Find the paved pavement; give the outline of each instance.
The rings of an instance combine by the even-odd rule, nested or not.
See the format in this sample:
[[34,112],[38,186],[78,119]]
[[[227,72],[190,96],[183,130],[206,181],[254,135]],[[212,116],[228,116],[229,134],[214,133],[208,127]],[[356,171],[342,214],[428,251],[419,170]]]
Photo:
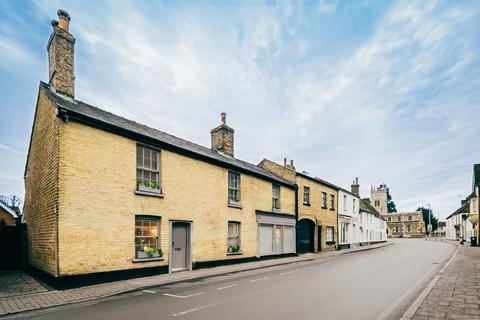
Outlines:
[[[191,272],[187,272],[138,278],[125,281],[119,281],[67,290],[57,291],[39,292],[46,290],[31,291],[31,284],[36,281],[26,275],[18,272],[17,279],[9,273],[5,273],[4,281],[0,287],[11,288],[4,290],[5,294],[0,300],[0,316],[34,310],[100,299],[117,295],[122,293],[135,291],[148,288],[154,286],[171,284],[188,281],[192,281],[214,276],[286,264],[317,259],[326,259],[332,257],[349,253],[373,249],[391,244],[389,242],[370,246],[332,252],[317,254],[308,254],[297,257],[293,257],[238,264],[207,269],[196,270]],[[26,281],[17,281],[20,277]]]
[[47,291],[47,289],[34,279],[28,275],[23,272],[19,271],[2,271],[0,274],[0,298],[8,297],[18,295],[22,295]]
[[32,319],[175,319],[251,319],[350,319],[399,319],[426,285],[453,253],[455,247],[446,243],[407,239],[393,241],[394,245],[348,255],[331,255],[321,259],[301,261],[294,263],[215,277],[192,282],[183,282],[144,290],[118,296],[95,303],[60,309],[29,315]]
[[480,248],[459,245],[459,247],[455,257],[439,276],[434,280],[433,287],[417,310],[412,319],[417,320],[459,319],[470,320],[480,319]]

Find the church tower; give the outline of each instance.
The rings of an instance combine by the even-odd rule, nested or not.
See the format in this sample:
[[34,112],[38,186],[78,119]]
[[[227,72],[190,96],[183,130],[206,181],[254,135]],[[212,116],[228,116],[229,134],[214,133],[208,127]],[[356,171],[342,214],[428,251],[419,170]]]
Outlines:
[[388,214],[387,204],[388,192],[389,192],[388,188],[386,184],[382,184],[377,187],[373,186],[371,190],[371,204],[380,214],[384,215]]

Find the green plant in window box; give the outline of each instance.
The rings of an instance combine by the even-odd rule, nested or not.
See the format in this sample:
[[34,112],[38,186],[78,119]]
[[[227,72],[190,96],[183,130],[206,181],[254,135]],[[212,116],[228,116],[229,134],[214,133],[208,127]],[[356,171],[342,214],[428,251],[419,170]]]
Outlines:
[[228,252],[231,253],[235,253],[240,251],[240,246],[238,245],[230,245],[228,248]]
[[138,190],[142,191],[151,192],[160,193],[160,185],[154,182],[139,182],[141,181],[137,182]]
[[156,250],[159,256],[159,257],[163,257],[164,254],[161,248],[159,248]]
[[153,258],[162,257],[163,255],[163,253],[161,249],[152,248],[152,247],[145,246],[143,249],[143,251],[137,253],[137,257],[140,258]]

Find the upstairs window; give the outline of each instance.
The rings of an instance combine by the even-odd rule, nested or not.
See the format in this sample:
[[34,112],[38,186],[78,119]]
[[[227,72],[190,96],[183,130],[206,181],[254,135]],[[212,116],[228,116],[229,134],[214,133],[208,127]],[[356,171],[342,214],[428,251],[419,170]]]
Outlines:
[[398,220],[400,223],[401,219],[401,216],[398,216]]
[[161,193],[160,182],[160,152],[137,144],[136,168],[137,182],[137,190],[142,191],[157,193]]
[[322,208],[327,208],[327,194],[324,192],[322,192]]
[[335,196],[332,194],[330,194],[330,209],[333,210],[335,209]]
[[310,188],[305,186],[304,186],[303,203],[306,204],[310,204]]
[[353,206],[352,204],[353,212],[357,211],[356,210],[356,199],[353,199]]
[[240,223],[231,221],[229,222],[228,223],[228,253],[236,253],[240,251]]
[[273,184],[272,187],[272,209],[277,210],[281,209],[280,208],[280,186],[275,184]]
[[347,209],[347,197],[345,194],[343,197],[343,210],[346,211]]
[[240,204],[240,174],[239,174],[235,172],[229,171],[228,176],[228,202],[231,204]]

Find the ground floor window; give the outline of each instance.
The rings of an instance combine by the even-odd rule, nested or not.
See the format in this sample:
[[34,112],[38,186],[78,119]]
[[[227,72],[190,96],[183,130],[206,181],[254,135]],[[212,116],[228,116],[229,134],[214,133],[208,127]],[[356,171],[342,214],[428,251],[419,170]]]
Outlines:
[[326,229],[326,242],[334,242],[334,227],[327,226]]
[[235,222],[231,221],[233,222],[228,222],[228,252],[231,253],[239,252],[240,250],[240,222]]
[[262,255],[280,254],[289,253],[295,253],[295,238],[294,227],[289,225],[260,224],[259,224],[258,228],[259,240],[259,254]]
[[348,241],[348,236],[349,224],[347,223],[341,223],[340,238],[340,242],[343,243],[347,243]]
[[161,251],[159,241],[160,222],[160,218],[156,217],[146,216],[135,216],[135,256],[138,258],[150,258],[158,256],[163,256],[163,253]]

